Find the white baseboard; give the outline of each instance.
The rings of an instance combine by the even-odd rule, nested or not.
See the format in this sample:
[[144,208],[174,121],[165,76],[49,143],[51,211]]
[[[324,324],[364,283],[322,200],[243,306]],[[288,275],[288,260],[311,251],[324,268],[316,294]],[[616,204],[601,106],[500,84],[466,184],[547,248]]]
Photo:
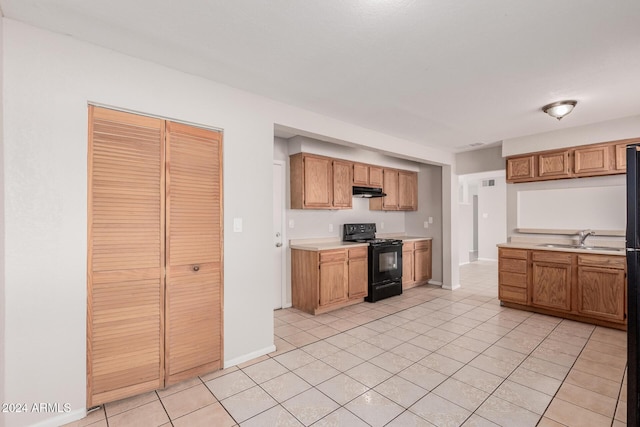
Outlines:
[[225,360],[224,365],[225,369],[232,366],[237,365],[256,358],[276,351],[276,345],[272,345],[267,347],[229,360]]
[[476,260],[481,261],[488,261],[497,262],[497,259],[485,258],[479,258]]
[[472,263],[469,261],[466,262],[463,262],[459,263],[459,266],[463,266],[464,265]]
[[461,287],[459,283],[451,286],[447,285],[442,284],[442,289],[451,290],[455,290],[460,288]]
[[433,280],[430,280],[426,283],[430,284],[443,287],[441,286],[443,285],[442,282]]
[[56,427],[70,423],[81,419],[86,417],[87,413],[85,408],[80,409],[76,410],[66,413],[64,413],[31,425],[31,427]]

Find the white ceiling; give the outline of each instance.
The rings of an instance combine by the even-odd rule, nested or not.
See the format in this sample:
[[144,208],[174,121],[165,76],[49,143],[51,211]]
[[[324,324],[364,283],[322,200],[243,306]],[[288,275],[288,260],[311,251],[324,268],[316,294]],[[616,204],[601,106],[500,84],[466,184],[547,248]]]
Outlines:
[[[527,1],[499,0],[133,0],[0,0],[4,16],[74,37],[378,131],[445,150],[458,151],[473,143],[484,143],[640,114],[640,0],[543,0]],[[559,122],[539,111],[544,104],[563,99],[575,99],[579,102],[574,112]]]

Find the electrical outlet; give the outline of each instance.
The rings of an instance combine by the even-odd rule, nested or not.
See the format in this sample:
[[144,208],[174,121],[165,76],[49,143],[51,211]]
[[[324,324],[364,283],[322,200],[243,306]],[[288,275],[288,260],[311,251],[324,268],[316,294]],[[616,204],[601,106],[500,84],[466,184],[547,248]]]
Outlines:
[[333,228],[333,224],[330,223],[328,227],[329,231],[329,232],[333,232],[334,226]]
[[236,232],[242,232],[243,230],[243,222],[242,218],[237,217],[233,219],[233,231]]
[[424,225],[423,223],[425,229],[427,229],[429,225],[428,221],[424,221]]
[[433,217],[428,217],[428,223],[431,224],[433,223]]
[[385,227],[385,226],[384,222],[381,222],[380,227],[382,229],[386,228]]
[[290,229],[293,229],[295,227],[295,223],[293,219],[290,219],[288,223]]

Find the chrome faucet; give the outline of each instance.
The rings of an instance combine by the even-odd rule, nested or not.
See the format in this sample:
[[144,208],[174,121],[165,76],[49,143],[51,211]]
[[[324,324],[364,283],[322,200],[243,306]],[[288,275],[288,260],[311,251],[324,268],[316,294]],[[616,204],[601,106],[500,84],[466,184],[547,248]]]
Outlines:
[[579,245],[584,248],[586,238],[592,235],[595,235],[595,232],[589,229],[585,229],[587,230],[582,230],[577,233],[579,238]]

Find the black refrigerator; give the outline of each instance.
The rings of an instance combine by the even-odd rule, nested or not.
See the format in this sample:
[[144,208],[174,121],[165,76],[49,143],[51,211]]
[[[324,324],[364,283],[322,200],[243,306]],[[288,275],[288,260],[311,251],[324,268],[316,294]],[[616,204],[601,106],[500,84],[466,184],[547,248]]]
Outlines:
[[640,280],[640,144],[632,144],[627,146],[627,216],[626,239],[627,273],[627,308],[628,312],[627,353],[628,366],[627,379],[627,426],[640,426],[639,391],[639,366],[640,326],[639,322],[640,294],[639,286]]

